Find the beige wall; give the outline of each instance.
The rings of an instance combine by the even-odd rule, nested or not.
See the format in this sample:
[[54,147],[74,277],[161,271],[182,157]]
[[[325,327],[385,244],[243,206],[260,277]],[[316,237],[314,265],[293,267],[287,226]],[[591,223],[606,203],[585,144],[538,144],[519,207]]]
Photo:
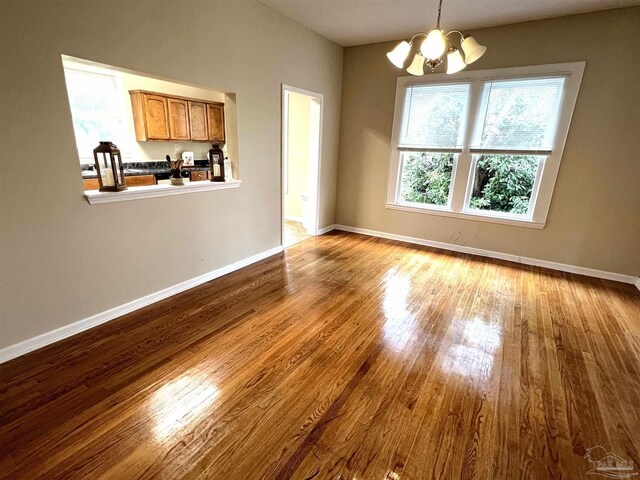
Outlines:
[[513,254],[636,276],[640,274],[640,57],[637,44],[640,10],[636,7],[484,29],[473,32],[477,40],[489,48],[484,57],[471,66],[475,69],[484,69],[577,61],[586,61],[586,67],[553,198],[546,227],[540,230],[390,210],[384,207],[397,75],[403,74],[389,63],[384,54],[397,42],[375,44],[345,49],[344,59],[337,211],[337,223],[357,227]]
[[[337,150],[341,85],[342,48],[254,1],[172,0],[57,1],[12,0],[0,2],[0,103],[1,107],[0,210],[0,348],[88,317],[281,244],[280,113],[282,82],[325,94],[320,212],[320,227],[334,223]],[[92,206],[84,198],[60,54],[63,54],[237,94],[237,118],[242,185],[234,189]]]
[[285,196],[285,219],[301,219],[303,215],[301,194],[308,193],[309,173],[310,123],[311,108],[311,98],[294,92],[289,92],[288,115],[287,182],[288,186]]

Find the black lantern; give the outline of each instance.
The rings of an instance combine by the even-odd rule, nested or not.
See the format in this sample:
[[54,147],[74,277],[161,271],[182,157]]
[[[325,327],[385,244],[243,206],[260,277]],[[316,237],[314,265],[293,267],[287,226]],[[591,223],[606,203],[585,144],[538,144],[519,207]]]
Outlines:
[[209,157],[211,176],[211,182],[225,182],[224,167],[224,153],[221,148],[219,139],[212,142],[212,147],[209,151]]
[[127,189],[125,182],[123,165],[120,152],[116,145],[108,141],[100,141],[100,145],[93,150],[95,163],[99,182],[99,191],[121,191]]

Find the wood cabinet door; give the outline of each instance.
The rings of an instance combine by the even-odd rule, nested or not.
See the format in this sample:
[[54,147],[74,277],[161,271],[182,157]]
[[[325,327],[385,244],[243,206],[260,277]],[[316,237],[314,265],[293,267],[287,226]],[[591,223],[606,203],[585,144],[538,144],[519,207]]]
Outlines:
[[198,141],[208,141],[208,130],[207,119],[206,104],[204,103],[189,101],[188,103],[189,107],[190,135],[191,140]]
[[84,189],[85,191],[90,190],[98,190],[99,188],[99,181],[96,177],[95,179],[83,179],[83,183]]
[[189,140],[188,101],[179,99],[168,98],[169,122],[170,136],[171,140]]
[[138,175],[134,176],[125,176],[125,184],[128,186],[139,186],[156,185],[157,183],[156,179],[154,175]]
[[217,139],[225,142],[224,112],[224,106],[215,104],[207,104],[207,115],[209,134],[209,140],[213,140]]
[[155,140],[168,140],[170,139],[168,118],[167,99],[164,97],[156,95],[144,94],[145,125],[148,139]]
[[208,171],[191,171],[189,174],[190,181],[202,181],[210,179],[210,171],[206,170]]

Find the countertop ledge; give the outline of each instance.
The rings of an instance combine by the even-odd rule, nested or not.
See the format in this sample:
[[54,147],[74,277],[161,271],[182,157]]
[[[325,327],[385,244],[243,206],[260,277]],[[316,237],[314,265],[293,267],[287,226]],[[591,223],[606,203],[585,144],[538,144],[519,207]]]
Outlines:
[[241,183],[240,179],[224,182],[215,182],[205,181],[191,182],[181,186],[175,186],[168,184],[164,184],[148,186],[128,187],[126,191],[114,192],[85,191],[85,197],[90,205],[136,200],[184,194],[203,192],[205,191],[238,188]]

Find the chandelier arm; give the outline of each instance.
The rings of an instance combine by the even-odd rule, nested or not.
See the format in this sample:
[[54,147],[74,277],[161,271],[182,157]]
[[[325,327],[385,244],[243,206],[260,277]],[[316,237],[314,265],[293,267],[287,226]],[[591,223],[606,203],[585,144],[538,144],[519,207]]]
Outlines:
[[457,30],[453,30],[445,34],[445,37],[448,37],[450,34],[455,33],[459,34],[461,38],[461,40],[464,40],[465,37],[463,33]]
[[[460,36],[460,45],[465,38],[465,37],[463,33],[457,30],[453,30],[445,34],[445,38],[447,38],[450,34],[455,33],[459,34]],[[449,40],[449,44],[451,47],[451,43]]]
[[418,32],[412,37],[409,43],[412,44],[413,40],[418,36],[423,35],[421,36],[427,37],[427,34],[423,32]]

